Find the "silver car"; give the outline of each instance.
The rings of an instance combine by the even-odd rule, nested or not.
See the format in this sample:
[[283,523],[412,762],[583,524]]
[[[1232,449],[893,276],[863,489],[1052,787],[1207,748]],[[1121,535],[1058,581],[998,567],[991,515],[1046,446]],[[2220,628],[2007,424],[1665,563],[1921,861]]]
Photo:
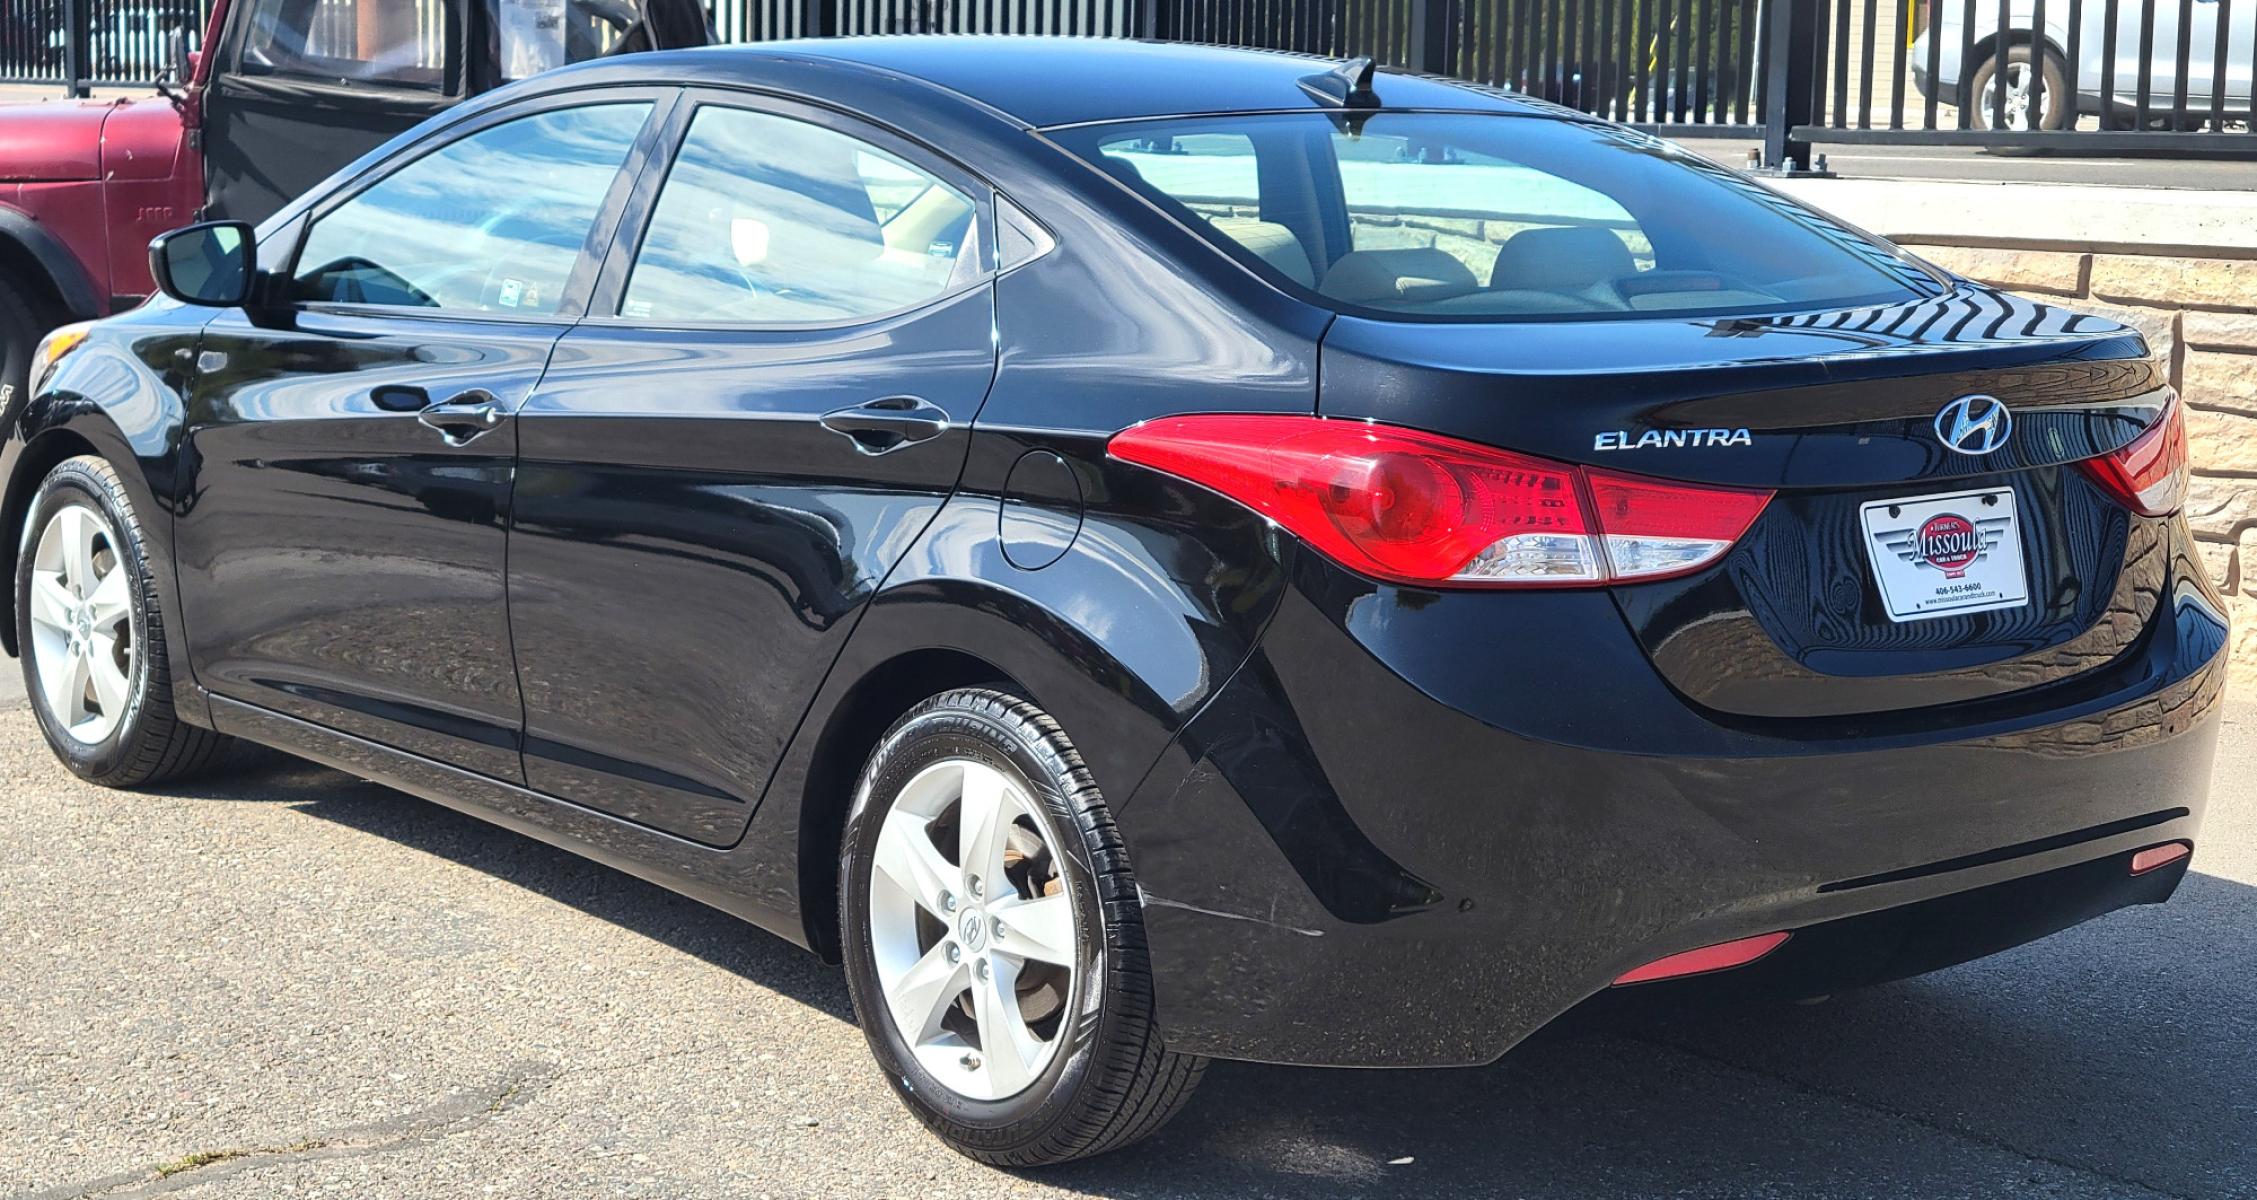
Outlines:
[[[2208,119],[2216,89],[2221,10],[2228,8],[2222,110],[2233,120],[2246,123],[2252,110],[2253,59],[2257,59],[2257,3],[2220,4],[2219,0],[2161,1],[2150,6],[2135,0],[2085,0],[2080,9],[2073,111],[2064,99],[2069,91],[2070,0],[2047,0],[2044,9],[2046,52],[2040,76],[2034,62],[2035,5],[2028,0],[2010,0],[2005,39],[2000,39],[1999,5],[1993,0],[1932,0],[1930,25],[1907,50],[1916,86],[1945,105],[1961,105],[1963,92],[1975,98],[1969,122],[1976,128],[1991,128],[2001,87],[2007,130],[2069,129],[2077,116],[2097,115],[2105,128],[2135,128],[2143,58],[2148,72],[2149,124],[2169,122],[2178,83],[2178,50],[2183,9],[2188,25],[2186,126],[2191,129]],[[2106,80],[2109,24],[2114,23],[2113,80]],[[2142,53],[2143,33],[2151,9],[2153,30]],[[1973,51],[1961,60],[1971,32]]]

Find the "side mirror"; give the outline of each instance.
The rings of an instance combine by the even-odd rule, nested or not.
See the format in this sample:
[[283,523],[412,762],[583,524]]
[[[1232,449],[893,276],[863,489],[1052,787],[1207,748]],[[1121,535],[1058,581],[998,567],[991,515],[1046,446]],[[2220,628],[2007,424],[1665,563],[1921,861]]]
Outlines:
[[159,289],[169,297],[190,304],[217,307],[233,307],[245,304],[257,273],[253,227],[241,222],[213,222],[186,227],[160,235],[150,245],[150,270]]

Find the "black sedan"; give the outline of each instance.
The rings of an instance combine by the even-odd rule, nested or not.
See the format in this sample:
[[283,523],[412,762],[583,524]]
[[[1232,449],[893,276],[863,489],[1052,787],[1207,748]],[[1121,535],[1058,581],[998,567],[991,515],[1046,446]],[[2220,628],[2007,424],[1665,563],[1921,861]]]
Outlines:
[[2181,516],[2187,445],[2176,397],[2136,332],[1954,278],[1661,141],[1511,94],[1294,56],[1114,42],[903,37],[677,52],[563,69],[466,104],[377,151],[260,226],[199,225],[151,248],[164,298],[46,341],[0,457],[12,609],[5,626],[56,754],[96,784],[147,787],[218,765],[233,740],[264,743],[429,797],[698,897],[843,963],[873,1054],[907,1105],[955,1148],[997,1164],[1057,1163],[1132,1142],[1182,1106],[1211,1056],[1364,1067],[1484,1063],[1586,1001],[1684,1002],[1715,989],[1796,998],[1937,968],[2173,892],[2190,863],[2218,723],[2226,624]]

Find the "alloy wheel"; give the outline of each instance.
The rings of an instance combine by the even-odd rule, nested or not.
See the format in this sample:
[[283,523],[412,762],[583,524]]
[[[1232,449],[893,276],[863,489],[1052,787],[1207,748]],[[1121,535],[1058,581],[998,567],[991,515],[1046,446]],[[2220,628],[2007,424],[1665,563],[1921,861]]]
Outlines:
[[1077,985],[1077,914],[1062,876],[1059,851],[1025,788],[999,769],[968,759],[948,759],[924,768],[905,785],[882,821],[870,881],[870,931],[876,971],[894,1027],[927,1073],[970,1100],[995,1101],[1016,1095],[1042,1076],[1060,1050]]
[[[2003,64],[1984,86],[1979,112],[1987,117],[1997,111],[1998,93],[2002,85],[2005,89],[2003,130],[2034,130],[2044,126],[2033,118],[2031,88],[2037,74],[2032,64],[2025,62],[2010,62]],[[2045,101],[2049,115],[2053,99],[2049,93]]]
[[73,741],[92,747],[113,735],[129,709],[139,645],[131,596],[131,578],[122,554],[122,545],[109,519],[89,506],[71,503],[56,510],[39,534],[32,556],[29,604],[32,660],[41,703],[56,727]]

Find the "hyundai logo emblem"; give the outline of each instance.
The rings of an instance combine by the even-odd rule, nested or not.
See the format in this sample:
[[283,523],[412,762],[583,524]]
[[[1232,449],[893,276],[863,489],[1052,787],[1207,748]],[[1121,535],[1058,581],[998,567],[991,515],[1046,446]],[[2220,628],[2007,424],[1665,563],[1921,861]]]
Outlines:
[[1978,394],[1961,397],[1945,405],[1937,415],[1934,426],[1938,438],[1947,448],[1964,454],[1978,456],[1990,453],[2005,443],[2011,430],[2011,415],[2006,406],[1995,397]]

